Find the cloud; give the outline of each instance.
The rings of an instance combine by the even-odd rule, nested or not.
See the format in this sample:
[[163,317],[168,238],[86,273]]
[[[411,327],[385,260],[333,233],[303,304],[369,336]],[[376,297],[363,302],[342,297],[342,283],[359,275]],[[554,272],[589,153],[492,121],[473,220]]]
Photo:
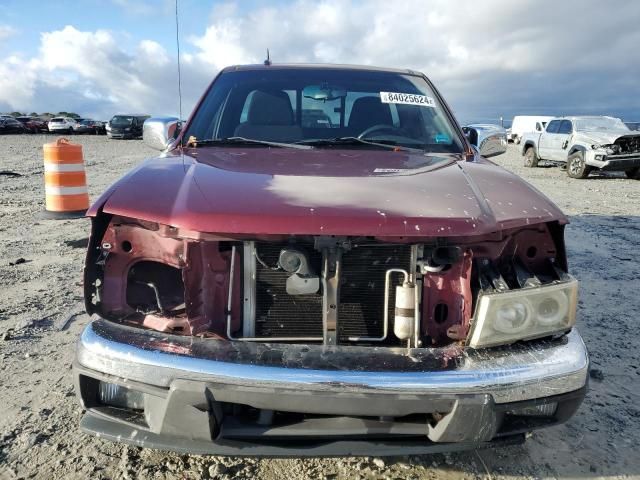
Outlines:
[[17,30],[13,27],[8,25],[0,25],[0,41],[8,38],[16,34]]
[[16,56],[11,56],[4,59],[0,64],[0,112],[4,103],[7,107],[3,110],[10,110],[17,105],[26,106],[30,104],[33,94],[36,80],[35,67],[35,61],[28,62]]
[[[182,55],[183,105],[187,113],[217,71],[230,64],[262,62],[269,47],[273,62],[317,62],[366,64],[409,68],[425,72],[436,84],[461,120],[492,120],[520,113],[607,113],[632,117],[640,108],[640,64],[635,61],[640,32],[635,22],[640,16],[640,2],[584,0],[567,1],[533,0],[519,2],[483,1],[411,0],[392,4],[381,0],[362,2],[344,0],[298,0],[270,5],[259,2],[252,7],[234,2],[217,4],[199,31],[183,32]],[[44,97],[43,92],[64,91],[76,97],[84,112],[107,116],[117,111],[143,111],[153,113],[174,113],[177,109],[177,70],[172,31],[166,33],[166,44],[144,39],[132,45],[109,30],[83,31],[78,27],[69,27],[42,34],[39,54],[32,58],[11,57],[0,63],[0,109],[48,109],[57,99]]]

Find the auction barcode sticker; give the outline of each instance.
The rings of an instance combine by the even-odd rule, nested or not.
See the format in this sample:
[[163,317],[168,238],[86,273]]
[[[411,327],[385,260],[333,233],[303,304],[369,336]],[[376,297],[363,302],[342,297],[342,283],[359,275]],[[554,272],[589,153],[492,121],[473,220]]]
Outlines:
[[380,98],[382,103],[415,105],[435,108],[435,103],[434,99],[428,96],[413,94],[390,92],[380,92]]

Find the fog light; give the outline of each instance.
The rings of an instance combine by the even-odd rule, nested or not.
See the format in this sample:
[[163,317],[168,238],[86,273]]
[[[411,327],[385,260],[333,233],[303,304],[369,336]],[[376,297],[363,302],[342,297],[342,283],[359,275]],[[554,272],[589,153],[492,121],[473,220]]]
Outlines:
[[605,155],[595,155],[595,160],[598,161],[604,161],[606,157]]
[[552,402],[538,405],[532,405],[513,409],[506,412],[507,414],[512,415],[534,417],[552,417],[556,412],[558,406],[557,402]]
[[144,410],[144,394],[139,391],[132,390],[128,388],[115,384],[103,382],[99,382],[98,391],[98,398],[100,402],[105,405],[136,410]]

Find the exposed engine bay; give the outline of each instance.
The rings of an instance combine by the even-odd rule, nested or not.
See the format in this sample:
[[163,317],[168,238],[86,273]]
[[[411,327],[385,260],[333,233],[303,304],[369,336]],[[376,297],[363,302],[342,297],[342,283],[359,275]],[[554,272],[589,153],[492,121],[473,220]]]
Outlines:
[[355,237],[299,236],[244,239],[230,239],[122,217],[102,215],[95,219],[85,276],[87,308],[110,320],[171,333],[243,341],[318,343],[329,345],[366,345],[422,347],[439,346],[465,341],[469,333],[479,295],[551,284],[566,278],[566,261],[561,239],[563,227],[555,222],[499,232],[477,238],[428,239]]
[[627,135],[620,137],[612,144],[595,145],[591,148],[602,148],[614,155],[620,155],[640,153],[640,135]]

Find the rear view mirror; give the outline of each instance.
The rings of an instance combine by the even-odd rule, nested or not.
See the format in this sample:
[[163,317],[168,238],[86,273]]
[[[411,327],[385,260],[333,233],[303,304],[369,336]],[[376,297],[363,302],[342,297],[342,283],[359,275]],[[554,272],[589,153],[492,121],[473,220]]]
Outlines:
[[143,125],[143,140],[146,145],[157,150],[165,150],[170,144],[179,134],[181,122],[177,117],[159,117],[155,118],[150,118],[145,121]]
[[304,88],[302,92],[304,98],[306,98],[326,102],[346,97],[346,89],[342,87],[328,85],[327,83],[322,85],[311,85]]

